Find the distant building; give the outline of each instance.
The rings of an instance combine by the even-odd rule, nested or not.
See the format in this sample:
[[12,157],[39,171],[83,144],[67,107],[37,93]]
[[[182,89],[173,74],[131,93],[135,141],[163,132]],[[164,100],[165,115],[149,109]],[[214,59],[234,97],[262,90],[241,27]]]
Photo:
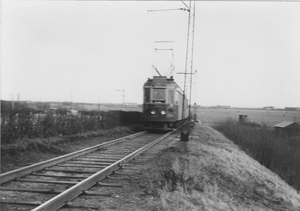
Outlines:
[[272,110],[276,108],[273,106],[267,106],[262,108],[265,110]]
[[245,115],[239,115],[239,122],[240,124],[244,124],[247,123],[247,117],[249,116]]
[[280,123],[279,123],[274,126],[275,132],[276,135],[281,136],[290,136],[288,137],[300,135],[300,124],[299,124],[295,122],[288,121],[284,121]]
[[222,105],[219,105],[215,106],[210,106],[207,108],[214,109],[230,109],[231,107],[230,106]]
[[300,108],[296,107],[285,107],[284,110],[291,111],[299,111],[300,109]]
[[220,109],[230,109],[232,107],[225,105],[217,105],[216,107]]

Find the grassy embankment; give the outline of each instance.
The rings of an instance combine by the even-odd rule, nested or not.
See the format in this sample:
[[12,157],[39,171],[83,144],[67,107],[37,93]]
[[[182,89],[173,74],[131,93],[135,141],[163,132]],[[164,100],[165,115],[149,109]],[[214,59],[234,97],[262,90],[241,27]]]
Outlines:
[[215,125],[216,129],[221,132],[228,138],[243,149],[245,152],[266,167],[277,174],[289,184],[300,192],[300,138],[279,137],[274,134],[274,131],[271,131],[264,127],[258,128],[252,128],[242,124],[238,124],[231,120],[220,122]]
[[158,169],[151,170],[156,172],[156,176],[149,175],[149,185],[152,190],[153,195],[158,197],[155,202],[151,201],[152,207],[158,210],[200,210],[213,211],[217,210],[222,211],[228,210],[239,211],[248,211],[252,210],[261,211],[286,211],[284,210],[297,211],[300,209],[300,196],[297,191],[288,185],[275,174],[250,157],[237,146],[217,131],[207,126],[197,124],[191,135],[190,142],[181,142],[176,140],[165,150],[160,153],[155,160]]

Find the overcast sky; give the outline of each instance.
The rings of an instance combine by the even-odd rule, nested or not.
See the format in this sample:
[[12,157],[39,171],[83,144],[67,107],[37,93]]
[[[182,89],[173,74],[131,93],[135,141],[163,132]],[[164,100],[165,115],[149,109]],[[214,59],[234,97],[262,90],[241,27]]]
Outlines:
[[[157,65],[160,72],[166,74],[172,58],[172,51],[154,51],[155,48],[172,48],[174,55],[174,78],[183,88],[183,75],[177,73],[184,72],[187,34],[188,12],[180,10],[157,12],[149,12],[147,10],[184,8],[184,4],[180,1],[162,2],[154,1],[148,2],[134,1],[130,2],[122,1],[107,2],[99,1],[1,1],[1,99],[7,100],[20,94],[20,100],[51,101],[68,101],[98,103],[122,103],[122,92],[116,90],[125,89],[125,102],[142,103],[143,97],[142,88],[148,77],[156,74],[151,64]],[[220,1],[208,2],[196,2],[194,60],[193,69],[198,71],[193,80],[193,102],[203,106],[220,105],[227,105],[235,107],[252,107],[273,106],[277,107],[296,106],[300,107],[300,2],[225,2]],[[154,41],[174,41],[171,43],[154,43]]]

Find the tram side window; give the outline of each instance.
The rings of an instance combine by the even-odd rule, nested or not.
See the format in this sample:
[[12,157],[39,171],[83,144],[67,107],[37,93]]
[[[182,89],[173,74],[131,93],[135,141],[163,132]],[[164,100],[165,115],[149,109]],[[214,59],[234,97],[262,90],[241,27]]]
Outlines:
[[145,88],[144,91],[144,101],[145,103],[149,103],[150,101],[150,88]]
[[174,90],[169,90],[168,97],[168,103],[173,104],[174,104]]

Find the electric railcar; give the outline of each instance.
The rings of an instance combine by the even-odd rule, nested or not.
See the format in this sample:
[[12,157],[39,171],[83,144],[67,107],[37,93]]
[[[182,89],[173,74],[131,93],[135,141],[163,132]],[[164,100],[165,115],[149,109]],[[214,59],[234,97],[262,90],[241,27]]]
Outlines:
[[[153,79],[149,79],[144,85],[143,117],[142,120],[144,129],[149,130],[154,129],[165,130],[169,130],[176,127],[182,120],[188,118],[188,103],[187,99],[183,99],[183,92],[176,82],[174,80],[172,76],[169,79],[165,76],[154,76]],[[184,109],[182,109],[183,104],[182,100],[185,100]],[[184,115],[181,113],[184,112]]]

